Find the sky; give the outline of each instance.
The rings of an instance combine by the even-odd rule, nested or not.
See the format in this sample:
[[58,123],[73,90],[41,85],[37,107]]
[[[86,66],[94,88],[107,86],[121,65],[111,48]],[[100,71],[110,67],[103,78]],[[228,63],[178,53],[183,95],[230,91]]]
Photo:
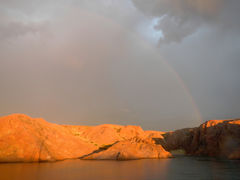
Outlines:
[[4,116],[12,113],[23,113],[33,117],[41,117],[50,122],[61,124],[88,125],[108,124],[139,125],[144,129],[149,129],[167,131],[187,127],[194,127],[210,119],[227,119],[240,117],[240,26],[240,0],[234,0],[120,0],[44,0],[0,0],[0,115]]

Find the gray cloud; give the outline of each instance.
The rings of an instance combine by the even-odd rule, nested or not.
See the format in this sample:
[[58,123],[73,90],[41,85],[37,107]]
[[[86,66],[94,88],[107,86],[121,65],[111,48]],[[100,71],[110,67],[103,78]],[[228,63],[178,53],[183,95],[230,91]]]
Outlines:
[[206,26],[214,27],[218,26],[226,31],[235,29],[235,30],[239,31],[240,23],[238,19],[240,12],[237,7],[240,7],[240,1],[236,0],[196,0],[192,1],[186,0],[176,0],[172,1],[166,0],[153,0],[149,1],[143,0],[132,0],[135,6],[145,14],[151,17],[156,17],[160,18],[157,25],[155,27],[156,30],[161,30],[165,36],[158,41],[162,43],[181,42],[184,38],[198,31],[201,27]]
[[[233,0],[225,1],[180,1],[175,1],[177,5],[169,1],[141,1],[119,0],[68,0],[48,0],[44,1],[36,0],[0,0],[0,30],[1,34],[0,49],[0,115],[16,112],[43,117],[52,122],[93,125],[102,123],[137,124],[149,129],[167,130],[189,126],[195,126],[201,123],[199,115],[191,99],[191,93],[206,121],[209,118],[216,118],[235,117],[239,115],[239,61],[239,27],[237,6],[238,2]],[[157,37],[153,35],[152,26],[157,17],[159,21],[155,29],[164,31],[165,39],[159,40],[166,45],[158,49],[151,43]],[[183,86],[187,86],[190,90],[190,94]],[[183,78],[185,85],[178,79]],[[169,42],[182,42],[177,44]]]
[[[199,123],[200,118],[192,104],[189,96],[166,64],[164,64],[156,49],[141,39],[137,33],[138,24],[146,19],[127,1],[114,1],[107,3],[101,3],[97,0],[89,2],[85,1],[58,2],[52,3],[45,1],[38,8],[38,4],[32,8],[37,11],[31,12],[28,5],[29,1],[22,1],[21,8],[17,8],[18,2],[5,6],[6,23],[1,23],[4,34],[3,38],[11,39],[11,41],[1,41],[0,56],[0,82],[1,86],[0,101],[1,115],[15,112],[24,113],[34,116],[41,116],[52,122],[93,125],[105,123],[126,124],[136,124],[141,125],[146,129],[167,129],[194,125]],[[18,22],[13,25],[6,25],[10,22]],[[175,122],[176,118],[184,120]],[[47,23],[41,25],[42,20]]]
[[16,38],[23,36],[29,33],[36,33],[40,31],[41,31],[41,25],[40,25],[37,23],[31,23],[13,22],[5,22],[5,23],[0,21],[0,40],[4,40]]

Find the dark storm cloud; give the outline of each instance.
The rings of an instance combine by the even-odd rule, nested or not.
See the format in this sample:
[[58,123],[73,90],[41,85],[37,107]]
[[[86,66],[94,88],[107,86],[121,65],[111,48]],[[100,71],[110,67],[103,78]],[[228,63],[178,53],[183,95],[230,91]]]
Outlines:
[[153,17],[159,18],[157,25],[155,27],[156,30],[162,30],[164,37],[159,40],[160,43],[180,42],[186,37],[198,31],[201,27],[206,26],[214,27],[218,26],[219,29],[223,29],[226,31],[232,30],[239,31],[240,25],[240,21],[238,20],[240,13],[238,7],[240,7],[240,1],[236,0],[178,0],[153,0],[149,1],[143,0],[132,0],[136,7],[147,15]]

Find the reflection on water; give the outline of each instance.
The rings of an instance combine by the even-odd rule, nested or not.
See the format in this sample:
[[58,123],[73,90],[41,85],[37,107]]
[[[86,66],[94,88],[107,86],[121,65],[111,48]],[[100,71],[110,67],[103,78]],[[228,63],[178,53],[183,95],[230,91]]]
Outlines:
[[117,180],[143,180],[147,179],[151,180],[168,179],[181,179],[185,180],[200,179],[212,179],[216,180],[227,179],[240,179],[240,161],[217,160],[215,159],[206,158],[186,157],[181,156],[173,159],[149,160],[121,161],[105,161],[83,160],[72,160],[50,163],[28,163],[0,164],[0,180],[17,180],[21,179],[28,180],[75,180],[79,179],[84,180],[92,179]]

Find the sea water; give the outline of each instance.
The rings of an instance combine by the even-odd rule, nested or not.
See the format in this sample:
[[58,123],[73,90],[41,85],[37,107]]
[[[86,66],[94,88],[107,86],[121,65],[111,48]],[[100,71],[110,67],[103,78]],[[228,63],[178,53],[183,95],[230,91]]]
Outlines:
[[116,161],[104,160],[100,161],[96,160],[68,160],[56,162],[32,163],[4,163],[0,164],[0,179],[3,180],[96,180],[150,180],[206,180],[210,179],[217,180],[240,180],[240,160],[224,160],[211,158],[179,156],[178,157],[169,159],[149,159],[125,161]]

